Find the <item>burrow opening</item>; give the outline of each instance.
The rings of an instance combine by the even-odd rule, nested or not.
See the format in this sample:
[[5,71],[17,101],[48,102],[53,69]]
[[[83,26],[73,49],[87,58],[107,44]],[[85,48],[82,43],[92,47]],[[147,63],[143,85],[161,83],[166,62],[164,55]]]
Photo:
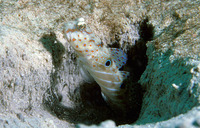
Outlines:
[[[92,84],[84,83],[82,84],[71,93],[67,92],[71,98],[79,102],[79,103],[72,107],[66,106],[61,103],[63,98],[63,96],[58,92],[56,87],[59,82],[58,78],[60,72],[60,68],[64,60],[62,57],[64,52],[64,47],[56,38],[54,32],[48,35],[44,35],[40,40],[40,41],[44,46],[52,55],[53,63],[55,70],[52,70],[51,77],[51,86],[46,92],[43,97],[43,102],[44,106],[50,113],[54,115],[60,119],[65,120],[69,122],[77,124],[77,123],[81,123],[89,125],[94,124],[98,124],[103,121],[108,120],[114,120],[117,125],[134,123],[138,119],[142,105],[142,100],[144,91],[138,81],[146,68],[148,59],[146,55],[146,49],[147,51],[146,43],[153,39],[154,31],[153,33],[154,27],[150,24],[148,24],[148,18],[139,23],[140,27],[139,28],[139,32],[140,38],[135,44],[135,45],[130,47],[127,52],[128,58],[127,64],[124,66],[127,66],[130,73],[130,77],[126,80],[124,82],[128,89],[127,96],[129,102],[127,110],[127,114],[125,118],[120,116],[116,114],[116,112],[108,106],[101,96],[101,92],[100,88],[97,83],[90,83]],[[111,47],[119,48],[119,44],[115,43],[114,45],[110,46]],[[117,37],[115,42],[118,42]]]
[[[148,62],[148,58],[146,54],[147,49],[146,44],[149,41],[153,40],[154,32],[154,28],[152,24],[149,24],[148,19],[149,18],[147,18],[140,22],[139,23],[139,33],[140,37],[138,41],[136,41],[134,46],[129,47],[127,51],[128,58],[127,62],[126,67],[130,73],[130,77],[126,80],[124,82],[125,85],[129,85],[127,87],[127,97],[129,100],[129,109],[127,106],[128,111],[126,117],[126,118],[121,119],[123,118],[114,119],[117,125],[134,123],[138,118],[139,116],[142,105],[143,93],[144,95],[145,90],[141,88],[141,86],[138,82],[141,76],[145,70]],[[115,43],[115,44],[109,46],[111,47],[120,48],[120,47],[119,43]],[[116,42],[120,42],[119,41],[120,39],[118,41],[116,37]]]

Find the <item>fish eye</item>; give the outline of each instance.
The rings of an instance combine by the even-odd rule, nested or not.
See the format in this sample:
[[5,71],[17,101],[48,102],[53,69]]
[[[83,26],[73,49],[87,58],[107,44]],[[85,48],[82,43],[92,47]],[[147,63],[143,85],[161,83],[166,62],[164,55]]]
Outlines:
[[107,60],[105,64],[106,67],[109,67],[111,64],[111,60]]

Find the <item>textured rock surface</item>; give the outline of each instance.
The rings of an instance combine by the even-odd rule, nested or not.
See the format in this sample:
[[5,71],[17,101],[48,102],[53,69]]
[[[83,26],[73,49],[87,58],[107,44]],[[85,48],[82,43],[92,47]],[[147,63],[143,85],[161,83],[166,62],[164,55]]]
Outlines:
[[[109,120],[102,122],[99,126],[93,125],[89,126],[91,128],[96,128],[100,127],[105,128],[116,128],[115,122],[110,120]],[[89,127],[86,125],[79,124],[81,125],[77,125],[77,128],[87,128]]]
[[[200,47],[200,16],[198,12],[200,3],[199,1],[188,1],[182,2],[178,1],[176,2],[161,2],[160,7],[155,5],[155,10],[150,10],[147,15],[151,14],[152,16],[149,21],[155,28],[155,33],[154,38],[151,42],[147,43],[147,47],[148,65],[145,71],[141,77],[140,82],[143,87],[146,91],[143,99],[143,103],[141,112],[137,124],[143,124],[151,122],[155,122],[165,120],[181,114],[185,113],[190,110],[195,106],[199,105],[199,99],[200,75],[199,77],[200,55],[199,49]],[[156,9],[158,13],[159,11],[158,15],[153,15]]]
[[59,126],[70,126],[69,124],[63,121],[59,120],[44,110],[42,102],[43,96],[46,91],[50,85],[50,74],[52,65],[51,61],[51,57],[48,52],[44,48],[41,43],[33,39],[31,34],[3,25],[0,26],[1,39],[0,48],[1,46],[0,59],[1,70],[0,77],[0,92],[1,102],[0,106],[1,108],[0,112],[1,112],[0,118],[3,126],[8,127],[55,127],[55,122]]
[[[50,0],[40,1],[25,0],[13,1],[0,1],[0,90],[0,121],[1,127],[74,127],[74,124],[80,123],[89,125],[109,119],[115,120],[116,123],[112,122],[106,122],[99,126],[90,126],[93,127],[115,126],[115,124],[127,123],[137,121],[132,125],[122,125],[118,127],[199,127],[199,108],[192,108],[199,105],[200,59],[200,23],[199,8],[200,2],[191,0],[183,1],[162,1],[156,0],[152,2],[144,1],[104,0],[100,2],[97,0],[91,2],[83,1],[54,1]],[[114,47],[121,47],[128,52],[129,58],[127,70],[131,71],[132,77],[126,82],[136,88],[130,88],[131,101],[130,108],[135,111],[125,122],[116,117],[102,99],[100,93],[98,86],[95,84],[86,84],[83,80],[79,73],[74,52],[65,41],[61,32],[63,23],[77,18],[82,16],[90,26],[93,31],[101,38],[103,42]],[[140,87],[144,90],[143,103]],[[86,128],[86,125],[80,125],[76,127]],[[137,33],[139,28],[140,32],[140,39]],[[148,64],[146,68],[147,60],[148,56]]]
[[[200,117],[199,119],[200,114],[199,107],[194,107],[193,109],[184,114],[180,114],[179,116],[175,117],[172,118],[166,121],[162,121],[154,123],[149,123],[142,125],[124,125],[118,126],[118,128],[199,128],[200,126]],[[104,126],[106,126],[110,128],[115,127],[117,127],[117,126],[114,125],[114,122],[110,121],[105,121],[100,124],[101,125],[96,126],[92,126],[78,125],[77,128],[104,128]]]
[[[104,43],[111,44],[110,40],[115,40],[115,35],[120,42],[116,45],[122,45],[124,40],[128,44],[123,46],[124,48],[134,44],[139,37],[137,29],[138,25],[133,25],[134,21],[126,17],[124,13],[121,13],[119,17],[116,17],[122,10],[117,10],[114,13],[111,8],[119,8],[114,6],[108,1],[101,2],[69,1],[35,1],[21,0],[19,1],[0,1],[0,17],[0,48],[0,64],[1,68],[0,73],[0,91],[1,101],[0,106],[1,108],[2,120],[8,127],[21,125],[19,127],[42,127],[49,122],[49,127],[73,127],[73,124],[81,123],[88,124],[99,123],[104,120],[108,119],[112,119],[116,121],[121,121],[114,116],[112,110],[106,105],[101,96],[99,87],[95,83],[91,84],[86,84],[79,75],[75,54],[63,38],[62,31],[62,24],[70,20],[80,17],[84,17],[93,30],[103,39]],[[139,104],[132,107],[139,110],[141,105],[138,103]],[[134,119],[130,119],[130,121],[135,120],[139,113],[139,111],[134,115]],[[22,115],[23,121],[17,119],[18,114]],[[29,118],[36,121],[28,122]],[[129,2],[124,4],[124,6],[129,6]],[[120,5],[120,3],[116,3],[115,5]],[[112,11],[114,15],[110,15]],[[110,21],[114,21],[111,25]],[[134,100],[137,102],[141,102],[141,101]],[[138,99],[142,98],[134,98]]]
[[148,3],[152,5],[148,5],[146,1],[146,7],[147,11],[146,15],[150,21],[148,23],[154,27],[154,35],[152,40],[147,43],[147,50],[148,64],[145,71],[142,75],[139,81],[145,91],[143,101],[141,112],[139,118],[134,125],[122,125],[118,127],[122,128],[154,127],[158,128],[163,127],[171,128],[172,127],[199,127],[199,109],[197,108],[191,109],[194,107],[199,105],[199,96],[200,78],[199,74],[200,72],[199,68],[200,64],[200,54],[199,50],[200,46],[200,20],[199,9],[200,1],[181,1],[170,2],[165,1],[161,2]]
[[160,121],[159,123],[159,121],[155,123],[149,123],[142,125],[124,125],[117,127],[120,128],[153,128],[151,127],[156,128],[199,128],[200,126],[200,111],[199,107],[194,107],[194,108],[186,113],[182,114],[178,115],[180,116],[174,117],[166,121]]
[[[171,119],[164,121],[159,121],[155,123],[149,123],[141,125],[122,125],[117,127],[120,128],[199,128],[200,126],[200,108],[198,107],[194,107],[194,108],[186,113],[182,114],[179,115],[179,116],[171,118]],[[109,128],[116,127],[118,126],[114,125],[114,122],[112,121],[105,121],[100,124],[101,125],[92,126],[78,125],[77,128],[104,128],[104,126],[111,127]]]

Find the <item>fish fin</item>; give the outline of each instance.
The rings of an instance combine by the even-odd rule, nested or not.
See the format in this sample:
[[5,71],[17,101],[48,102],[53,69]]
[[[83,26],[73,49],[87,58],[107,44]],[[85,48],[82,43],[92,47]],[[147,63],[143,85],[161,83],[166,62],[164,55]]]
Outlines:
[[82,77],[85,82],[90,83],[94,82],[94,79],[88,71],[82,62],[78,59],[78,63],[80,71],[80,73]]
[[114,61],[119,70],[123,65],[125,65],[127,60],[127,56],[125,52],[123,52],[123,50],[115,48],[111,48],[110,50],[113,61],[113,63]]
[[107,97],[105,96],[103,92],[101,92],[101,94],[104,100],[107,101]]
[[127,78],[129,76],[129,72],[125,71],[120,71],[121,76],[122,74],[123,80]]

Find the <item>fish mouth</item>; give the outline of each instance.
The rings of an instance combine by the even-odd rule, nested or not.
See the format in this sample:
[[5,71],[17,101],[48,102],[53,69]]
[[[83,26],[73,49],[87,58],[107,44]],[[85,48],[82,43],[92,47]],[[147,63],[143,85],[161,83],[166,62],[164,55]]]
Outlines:
[[71,36],[72,32],[69,30],[71,30],[75,29],[75,25],[76,23],[72,21],[70,23],[69,21],[66,25],[65,23],[64,26],[65,37],[69,43],[70,41],[71,43]]
[[65,35],[65,39],[66,38],[68,42],[71,42],[71,32],[69,32]]

